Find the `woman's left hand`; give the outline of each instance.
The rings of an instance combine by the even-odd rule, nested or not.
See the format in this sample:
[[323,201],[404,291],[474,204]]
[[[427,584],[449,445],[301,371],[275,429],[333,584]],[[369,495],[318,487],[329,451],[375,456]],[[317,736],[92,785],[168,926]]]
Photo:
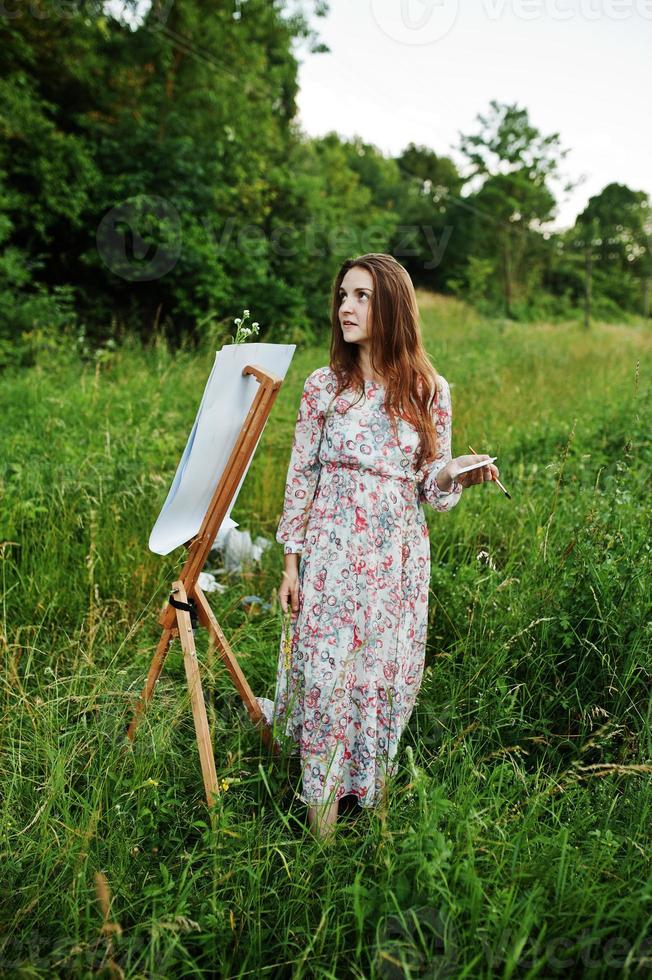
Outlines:
[[451,461],[451,474],[456,481],[461,484],[464,489],[474,484],[496,480],[500,474],[498,468],[493,462],[489,462],[486,466],[480,466],[473,470],[457,475],[458,470],[484,459],[489,460],[490,458],[489,454],[470,454],[459,456]]

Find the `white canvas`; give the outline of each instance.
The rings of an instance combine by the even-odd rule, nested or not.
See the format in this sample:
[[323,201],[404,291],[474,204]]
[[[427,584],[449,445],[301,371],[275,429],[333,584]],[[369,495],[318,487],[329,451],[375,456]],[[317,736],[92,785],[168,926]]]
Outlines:
[[[194,536],[198,531],[259,387],[256,377],[241,374],[247,364],[257,365],[284,379],[297,345],[250,343],[226,345],[217,353],[191,432],[168,494],[149,538],[149,549],[158,554],[165,555]],[[238,526],[229,516],[256,450],[257,443],[218,532]]]

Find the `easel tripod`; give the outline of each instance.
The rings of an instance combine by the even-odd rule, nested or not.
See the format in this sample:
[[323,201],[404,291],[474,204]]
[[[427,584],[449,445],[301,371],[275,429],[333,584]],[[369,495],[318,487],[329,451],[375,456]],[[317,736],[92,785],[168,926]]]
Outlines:
[[223,633],[198,582],[199,576],[275,401],[282,379],[254,365],[246,365],[241,374],[256,376],[260,385],[209,505],[200,528],[194,538],[188,543],[188,554],[178,580],[173,583],[169,601],[159,618],[163,631],[149,669],[146,682],[126,734],[133,741],[140,716],[152,697],[173,638],[178,637],[181,642],[207,803],[211,805],[219,792],[214,756],[194,640],[193,621],[197,621],[206,628],[229,673],[253,724],[260,729],[266,745],[276,749],[271,737],[271,730],[226,638]]

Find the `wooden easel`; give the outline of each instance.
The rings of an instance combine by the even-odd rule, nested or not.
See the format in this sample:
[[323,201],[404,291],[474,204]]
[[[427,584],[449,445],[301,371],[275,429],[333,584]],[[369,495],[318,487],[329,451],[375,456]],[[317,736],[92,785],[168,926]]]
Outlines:
[[207,802],[210,806],[219,792],[214,757],[193,633],[193,618],[208,629],[209,635],[232,678],[253,724],[260,729],[265,744],[277,752],[277,746],[271,737],[271,730],[226,638],[223,633],[197,581],[276,398],[283,380],[254,365],[247,365],[241,373],[256,376],[260,385],[196,536],[187,543],[188,554],[178,580],[173,583],[169,601],[159,617],[163,630],[149,670],[148,677],[126,734],[133,741],[140,716],[151,699],[173,639],[178,636],[182,647]]

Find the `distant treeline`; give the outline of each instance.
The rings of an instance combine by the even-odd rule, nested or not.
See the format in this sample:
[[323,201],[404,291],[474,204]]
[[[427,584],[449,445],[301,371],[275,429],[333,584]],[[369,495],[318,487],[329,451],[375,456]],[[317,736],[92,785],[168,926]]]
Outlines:
[[296,124],[297,48],[326,51],[311,24],[328,10],[326,4],[277,0],[159,0],[131,21],[108,12],[98,0],[33,0],[5,5],[0,21],[0,364],[26,361],[35,337],[74,333],[94,344],[133,333],[144,339],[160,332],[175,343],[231,328],[233,316],[251,308],[265,340],[297,342],[317,337],[328,325],[329,287],[338,264],[348,256],[369,251],[391,252],[407,267],[416,285],[463,296],[484,311],[521,319],[583,315],[587,308],[596,316],[649,315],[652,234],[650,201],[645,193],[613,182],[591,199],[571,230],[559,235],[544,231],[556,214],[556,198],[569,189],[558,134],[540,134],[522,107],[492,102],[473,133],[461,136],[458,149],[466,161],[463,175],[449,157],[413,143],[394,159],[359,139],[308,138]]

